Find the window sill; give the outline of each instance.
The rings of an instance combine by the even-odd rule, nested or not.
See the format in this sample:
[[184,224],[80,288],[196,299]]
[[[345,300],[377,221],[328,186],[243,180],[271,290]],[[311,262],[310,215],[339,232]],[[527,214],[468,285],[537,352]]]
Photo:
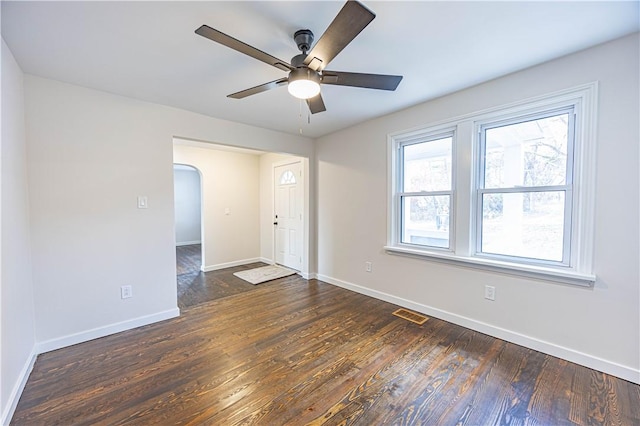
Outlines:
[[498,272],[510,274],[518,276],[545,280],[586,287],[591,287],[594,283],[596,279],[596,275],[580,273],[570,270],[561,270],[539,266],[518,264],[507,262],[481,258],[471,257],[459,256],[446,252],[438,252],[419,250],[405,247],[385,246],[385,251],[390,254],[402,255],[419,258],[426,258],[450,264],[457,264],[478,269]]

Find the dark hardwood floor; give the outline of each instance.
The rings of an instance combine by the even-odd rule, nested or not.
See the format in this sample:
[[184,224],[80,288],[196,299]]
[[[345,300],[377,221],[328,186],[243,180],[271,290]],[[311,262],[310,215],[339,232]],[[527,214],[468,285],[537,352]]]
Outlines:
[[433,318],[420,326],[391,315],[397,306],[314,280],[306,281],[296,275],[251,287],[251,290],[186,307],[180,317],[40,355],[11,422],[16,425],[171,425],[178,424],[203,425],[545,425],[640,425],[640,386]]
[[187,274],[200,272],[202,261],[202,256],[201,254],[202,248],[201,244],[194,244],[190,245],[176,246],[176,267],[178,276]]
[[205,273],[200,271],[201,265],[201,244],[181,246],[176,247],[178,308],[182,309],[202,303],[255,289],[254,285],[234,276],[232,273],[267,265],[263,263],[254,263]]

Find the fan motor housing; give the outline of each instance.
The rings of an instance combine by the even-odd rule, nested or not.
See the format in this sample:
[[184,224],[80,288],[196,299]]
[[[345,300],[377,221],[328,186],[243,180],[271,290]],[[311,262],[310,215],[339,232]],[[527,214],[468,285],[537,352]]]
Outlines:
[[307,51],[309,51],[314,39],[314,36],[312,31],[308,29],[302,29],[295,32],[293,38],[297,45],[299,50],[306,54]]
[[317,72],[306,67],[298,67],[291,71],[289,75],[289,83],[296,80],[308,80],[313,81],[320,85],[321,79],[319,74]]

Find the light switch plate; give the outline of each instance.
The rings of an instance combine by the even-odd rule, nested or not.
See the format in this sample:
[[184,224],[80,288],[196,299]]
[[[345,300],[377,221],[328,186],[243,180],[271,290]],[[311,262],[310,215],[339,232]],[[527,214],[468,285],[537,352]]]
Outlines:
[[147,209],[148,207],[148,201],[147,196],[138,196],[138,208],[141,209]]

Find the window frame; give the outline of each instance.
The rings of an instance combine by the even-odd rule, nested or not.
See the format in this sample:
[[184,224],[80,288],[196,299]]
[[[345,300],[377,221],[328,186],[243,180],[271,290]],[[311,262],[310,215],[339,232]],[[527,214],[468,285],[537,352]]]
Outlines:
[[[397,197],[398,221],[398,242],[399,246],[422,249],[423,248],[435,250],[453,251],[453,239],[455,224],[455,205],[455,129],[450,128],[437,131],[414,135],[406,140],[399,140],[397,144],[398,153],[396,166],[398,173],[396,193]],[[449,190],[427,191],[404,191],[405,184],[404,179],[405,175],[404,170],[405,165],[404,148],[408,146],[436,141],[446,138],[451,138],[451,174],[450,178],[451,184]],[[405,228],[405,217],[403,200],[408,197],[418,197],[420,196],[430,197],[443,196],[449,196],[449,212],[448,247],[442,247],[418,244],[402,241]]]
[[[461,265],[477,269],[505,273],[532,278],[583,286],[592,286],[596,279],[593,269],[593,248],[595,215],[596,129],[598,82],[593,82],[556,92],[471,113],[407,130],[388,134],[388,166],[387,170],[388,190],[388,212],[387,243],[384,247],[386,253]],[[479,253],[477,240],[479,205],[477,192],[480,169],[480,149],[479,136],[483,125],[513,120],[524,121],[523,117],[539,115],[569,107],[574,109],[574,144],[571,167],[572,171],[571,182],[571,201],[570,226],[565,226],[565,231],[570,233],[571,253],[563,264],[542,261],[528,262],[522,259]],[[401,243],[401,200],[399,196],[400,144],[445,133],[453,131],[452,160],[452,187],[450,239],[449,250],[405,244]]]
[[[476,159],[477,171],[473,203],[475,207],[475,246],[474,255],[476,256],[527,264],[570,267],[572,262],[571,225],[573,221],[573,186],[575,139],[576,112],[574,105],[551,109],[546,108],[540,111],[501,120],[488,120],[477,122],[478,134],[477,142],[479,151]],[[567,155],[565,181],[564,185],[509,187],[485,188],[486,147],[486,131],[492,129],[557,116],[562,114],[568,114]],[[520,257],[513,255],[491,253],[482,251],[483,233],[483,194],[527,193],[561,191],[565,194],[564,200],[563,253],[562,260],[558,261]]]

